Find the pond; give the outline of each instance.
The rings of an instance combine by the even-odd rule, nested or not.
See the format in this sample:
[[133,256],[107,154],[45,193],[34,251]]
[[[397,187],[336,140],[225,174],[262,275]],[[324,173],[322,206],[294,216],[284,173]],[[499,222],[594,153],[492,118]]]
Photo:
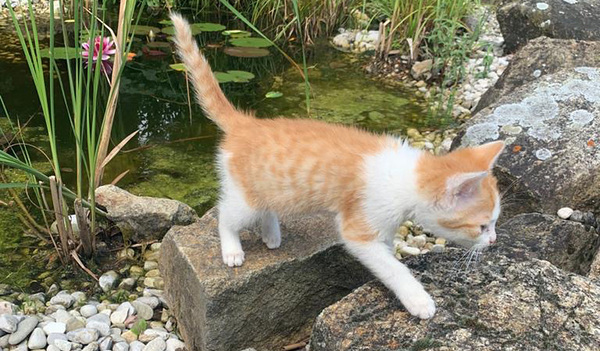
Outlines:
[[[187,87],[183,73],[168,67],[177,61],[168,44],[147,44],[147,36],[138,36],[133,44],[133,51],[139,55],[126,65],[113,132],[113,142],[118,142],[136,129],[140,132],[109,165],[105,175],[105,182],[110,182],[124,172],[129,171],[118,185],[137,195],[157,196],[179,200],[192,206],[200,215],[214,204],[218,187],[213,160],[220,132],[213,123],[206,119],[197,105],[188,103]],[[232,101],[240,108],[254,110],[259,117],[286,116],[292,118],[308,117],[338,123],[358,125],[369,130],[402,133],[407,127],[420,126],[424,115],[424,102],[417,99],[412,91],[398,86],[387,85],[366,76],[361,66],[369,57],[338,52],[323,41],[309,50],[309,78],[311,85],[311,110],[309,116],[306,111],[303,78],[275,49],[269,48],[270,56],[251,58],[232,57],[224,54],[221,46],[226,38],[219,32],[200,33],[199,39],[213,68],[220,71],[241,70],[250,72],[256,77],[246,83],[223,83],[221,87]],[[43,120],[32,81],[16,37],[8,26],[0,30],[0,93],[13,120],[27,121],[32,116],[29,134],[44,148]],[[38,278],[48,264],[46,250],[25,236],[15,213],[0,206],[0,278],[0,282],[27,288],[27,282]],[[66,183],[73,182],[74,156],[74,141],[65,112],[57,127],[61,162],[66,171],[64,177]],[[142,19],[142,24],[161,27],[158,17]],[[243,25],[233,20],[227,20],[227,29],[245,29]],[[279,91],[283,96],[276,98],[265,98],[266,92]],[[155,41],[167,43],[166,37],[157,36]],[[3,192],[0,200],[7,201]],[[0,122],[5,117],[0,113]]]

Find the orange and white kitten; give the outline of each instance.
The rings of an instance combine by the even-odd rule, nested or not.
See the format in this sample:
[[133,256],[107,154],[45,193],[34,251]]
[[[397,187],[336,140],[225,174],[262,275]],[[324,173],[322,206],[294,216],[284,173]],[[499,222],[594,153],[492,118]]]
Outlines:
[[176,29],[176,43],[199,102],[205,112],[225,133],[218,154],[222,190],[219,204],[219,230],[224,263],[231,267],[242,265],[245,259],[238,232],[259,220],[262,224],[262,239],[269,249],[280,247],[281,239],[278,215],[327,209],[336,213],[339,231],[347,249],[367,267],[396,295],[411,314],[424,319],[431,318],[435,312],[435,303],[418,280],[414,278],[408,268],[394,257],[392,241],[399,225],[407,219],[413,219],[430,232],[469,247],[485,247],[496,241],[495,224],[500,212],[500,201],[495,179],[491,173],[495,161],[504,148],[504,142],[494,142],[477,147],[458,150],[443,156],[435,156],[412,148],[405,142],[393,136],[372,134],[355,128],[304,119],[257,119],[252,114],[235,109],[223,94],[205,58],[199,50],[187,22],[178,13],[170,16]]

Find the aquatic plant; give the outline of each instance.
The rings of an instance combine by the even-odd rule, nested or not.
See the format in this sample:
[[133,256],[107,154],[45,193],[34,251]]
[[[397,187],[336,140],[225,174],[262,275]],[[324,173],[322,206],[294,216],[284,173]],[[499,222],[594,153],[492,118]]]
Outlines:
[[[310,83],[308,77],[308,70],[306,62],[305,46],[305,42],[301,39],[303,63],[302,68],[280,47],[278,46],[261,31],[227,0],[218,0],[226,7],[239,19],[266,41],[270,43],[302,74],[305,84],[305,101],[307,112],[310,115]],[[297,0],[291,0],[295,5],[293,10],[296,15],[294,20],[300,28],[301,19],[297,4]]]
[[378,52],[381,58],[386,58],[393,48],[404,48],[410,55],[412,61],[416,60],[420,56],[422,44],[427,40],[429,46],[433,40],[433,45],[445,44],[437,41],[435,37],[428,37],[429,33],[441,25],[454,27],[455,31],[464,28],[463,20],[475,7],[476,3],[468,0],[419,0],[415,1],[395,0],[372,0],[363,2],[365,9],[375,17],[383,16],[384,20],[380,24],[380,32],[382,38]]
[[[50,6],[49,27],[49,48],[42,48],[38,34],[38,27],[33,7],[29,1],[29,19],[18,19],[13,10],[9,11],[35,85],[45,124],[50,151],[48,157],[52,169],[50,176],[35,167],[27,151],[29,147],[24,140],[20,140],[19,147],[23,152],[18,156],[0,150],[0,164],[27,173],[28,182],[3,184],[1,188],[24,188],[35,192],[36,206],[41,210],[48,233],[50,233],[47,214],[53,214],[58,228],[58,239],[49,234],[63,263],[72,260],[86,270],[78,254],[92,255],[95,249],[96,215],[104,213],[95,206],[95,188],[101,184],[103,171],[106,165],[135,133],[126,138],[108,153],[108,149],[119,89],[120,80],[132,40],[131,28],[134,18],[135,0],[124,0],[120,2],[117,33],[103,21],[105,9],[92,1],[89,8],[79,0],[74,0],[68,4],[60,0],[58,8],[60,13],[54,14],[55,6]],[[63,184],[56,134],[56,120],[65,117],[56,113],[55,106],[58,101],[67,105],[67,114],[75,141],[76,175],[75,190],[71,190]],[[56,47],[55,15],[61,27],[63,47]],[[73,211],[76,215],[79,228],[79,238],[73,234],[69,213]],[[61,9],[70,6],[73,10],[73,19],[66,18]],[[68,35],[67,25],[75,31],[72,37]],[[106,66],[112,55],[112,67]],[[64,58],[64,65],[56,62]],[[56,82],[61,90],[55,91]],[[108,90],[108,97],[102,93]],[[104,73],[106,80],[100,78]],[[75,48],[84,48],[83,52]],[[90,38],[94,38],[93,46]]]

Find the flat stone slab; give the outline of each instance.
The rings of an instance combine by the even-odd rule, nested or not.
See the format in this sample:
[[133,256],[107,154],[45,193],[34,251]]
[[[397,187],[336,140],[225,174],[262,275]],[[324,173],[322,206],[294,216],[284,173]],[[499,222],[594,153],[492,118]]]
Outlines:
[[521,350],[534,351],[559,350],[596,351],[600,349],[600,285],[588,278],[563,271],[546,261],[534,259],[520,262],[497,253],[490,253],[482,258],[481,263],[467,272],[457,272],[454,263],[462,257],[465,251],[450,248],[447,253],[436,255],[424,255],[407,260],[408,265],[413,269],[437,304],[437,312],[431,320],[420,320],[409,315],[391,292],[379,283],[374,282],[364,285],[337,303],[324,310],[315,323],[310,344],[310,351],[339,351],[376,350],[380,351],[419,350],[463,350],[492,351]]
[[278,249],[269,251],[256,231],[241,232],[242,244],[247,256],[243,267],[229,268],[222,261],[217,226],[217,211],[213,209],[205,214],[198,222],[188,226],[172,228],[165,237],[161,246],[160,268],[165,282],[165,295],[178,321],[179,327],[190,350],[220,350],[235,351],[250,347],[260,350],[273,350],[308,337],[315,318],[322,310],[372,278],[365,268],[346,253],[339,242],[333,215],[321,214],[282,220],[282,246]]

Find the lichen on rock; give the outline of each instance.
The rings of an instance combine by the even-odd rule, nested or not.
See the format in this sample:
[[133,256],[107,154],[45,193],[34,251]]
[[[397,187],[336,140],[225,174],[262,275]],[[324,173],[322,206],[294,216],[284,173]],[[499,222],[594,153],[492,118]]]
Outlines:
[[[594,141],[600,139],[600,79],[600,59],[597,54],[600,49],[600,42],[580,42],[543,38],[532,41],[515,54],[506,74],[482,99],[473,118],[465,124],[457,139],[453,142],[453,147],[478,145],[491,140],[505,140],[514,146],[502,154],[497,163],[497,169],[501,185],[508,187],[508,197],[524,206],[520,209],[513,206],[514,213],[526,211],[543,211],[554,214],[562,203],[584,210],[600,211],[600,180],[593,175],[600,172],[600,152]],[[542,67],[543,74],[537,79],[528,73]]]

